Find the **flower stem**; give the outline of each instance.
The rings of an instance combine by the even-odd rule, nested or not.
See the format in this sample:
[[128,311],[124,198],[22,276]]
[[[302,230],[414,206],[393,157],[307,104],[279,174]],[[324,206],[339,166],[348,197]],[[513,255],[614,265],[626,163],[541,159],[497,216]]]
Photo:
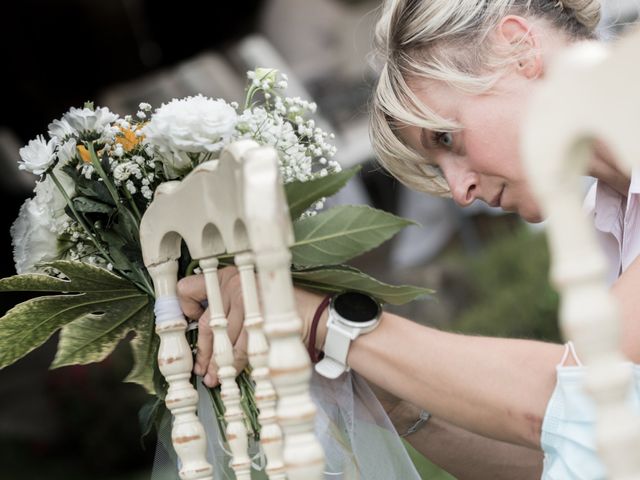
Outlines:
[[72,201],[52,170],[49,174],[56,186],[64,197],[67,204],[74,215],[76,219],[97,249],[101,252],[105,259],[113,264],[114,263],[112,259],[93,234],[90,230],[84,219],[77,211],[74,206]]
[[[72,201],[56,176],[51,170],[49,173],[54,183],[65,199],[76,220],[80,225],[96,248],[102,255],[106,261],[110,263],[115,266],[115,262],[100,243],[87,224],[84,218],[75,208]],[[128,275],[121,271],[119,272],[126,278],[128,278],[142,290],[149,294],[150,296],[155,297],[154,290],[145,274],[142,271],[138,276],[140,280],[139,282],[132,279]],[[133,267],[131,272],[138,272]]]
[[193,275],[195,269],[199,264],[199,260],[195,259],[194,259],[192,260],[191,260],[187,267],[185,272],[185,276],[188,276]]
[[137,220],[137,223],[139,226],[142,216],[134,200],[129,191],[125,188],[123,190],[127,199],[133,210]]
[[[104,170],[97,156],[93,142],[88,142],[88,148],[92,164],[94,168],[102,179],[116,205],[118,211],[124,215],[128,215],[137,227],[139,228],[140,220],[141,217],[137,218],[130,210],[124,207],[117,190],[115,186]],[[132,205],[135,209],[139,217],[139,212],[136,206]],[[126,192],[127,195],[130,192]]]
[[119,210],[121,207],[121,201],[117,191],[110,179],[106,174],[97,156],[93,142],[88,142],[87,146],[89,152],[92,165],[102,179],[110,194],[115,203],[116,206]]

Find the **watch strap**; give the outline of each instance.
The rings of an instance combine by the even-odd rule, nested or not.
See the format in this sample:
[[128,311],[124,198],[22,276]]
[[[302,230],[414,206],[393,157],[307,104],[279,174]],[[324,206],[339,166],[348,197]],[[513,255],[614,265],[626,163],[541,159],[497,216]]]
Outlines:
[[328,323],[324,351],[324,358],[317,363],[315,367],[316,371],[327,378],[334,379],[350,369],[346,363],[348,353],[351,342],[354,337],[353,333],[348,331],[341,326],[332,322],[330,318]]

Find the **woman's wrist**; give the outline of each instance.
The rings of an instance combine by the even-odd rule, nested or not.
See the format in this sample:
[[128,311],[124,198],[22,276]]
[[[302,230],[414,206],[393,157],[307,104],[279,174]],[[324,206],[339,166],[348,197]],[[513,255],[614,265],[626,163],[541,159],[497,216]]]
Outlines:
[[315,364],[319,362],[323,357],[320,346],[317,344],[322,342],[317,340],[319,324],[325,311],[331,302],[331,295],[326,295],[315,311],[309,330],[308,341],[306,342],[309,355],[311,362]]

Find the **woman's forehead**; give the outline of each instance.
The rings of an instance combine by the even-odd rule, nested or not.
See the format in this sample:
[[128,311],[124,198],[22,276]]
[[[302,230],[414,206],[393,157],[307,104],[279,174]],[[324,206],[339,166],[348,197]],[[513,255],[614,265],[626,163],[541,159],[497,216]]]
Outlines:
[[421,103],[435,114],[445,120],[455,122],[462,99],[466,97],[466,101],[471,100],[469,96],[464,94],[457,89],[442,81],[423,78],[417,78],[407,81],[407,84],[415,96],[419,99]]

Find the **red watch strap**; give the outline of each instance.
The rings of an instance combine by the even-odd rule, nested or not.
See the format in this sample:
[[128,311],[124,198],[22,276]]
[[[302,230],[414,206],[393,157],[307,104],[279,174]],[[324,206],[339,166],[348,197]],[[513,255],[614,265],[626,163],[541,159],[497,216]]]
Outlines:
[[314,315],[310,329],[308,346],[307,347],[310,359],[314,364],[319,362],[322,358],[324,356],[323,352],[317,350],[315,346],[316,341],[318,324],[322,314],[329,304],[333,295],[327,295],[318,306]]

